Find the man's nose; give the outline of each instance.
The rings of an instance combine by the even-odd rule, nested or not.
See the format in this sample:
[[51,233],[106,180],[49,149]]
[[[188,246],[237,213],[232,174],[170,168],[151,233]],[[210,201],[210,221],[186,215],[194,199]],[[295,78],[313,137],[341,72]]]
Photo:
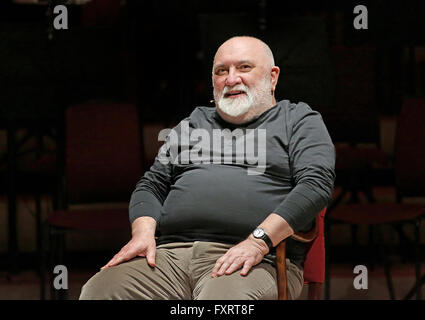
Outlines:
[[230,87],[232,87],[241,83],[242,83],[242,80],[239,74],[233,70],[229,70],[229,72],[226,79],[225,84]]

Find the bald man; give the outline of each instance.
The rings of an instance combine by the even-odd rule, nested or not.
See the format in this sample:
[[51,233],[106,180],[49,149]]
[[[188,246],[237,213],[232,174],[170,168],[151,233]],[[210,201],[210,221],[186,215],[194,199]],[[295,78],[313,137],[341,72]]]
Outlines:
[[274,94],[280,71],[275,65],[271,49],[262,41],[252,37],[234,37],[223,43],[215,54],[212,71],[213,91],[216,108],[197,107],[191,115],[170,131],[152,166],[139,181],[131,197],[129,211],[133,237],[107,264],[84,285],[79,299],[277,299],[277,289],[275,263],[275,245],[287,238],[287,257],[288,293],[290,300],[299,297],[303,286],[303,264],[307,246],[289,238],[295,232],[309,230],[313,225],[316,216],[328,203],[331,197],[334,179],[334,147],[320,115],[304,103],[294,103],[284,100],[277,103]]

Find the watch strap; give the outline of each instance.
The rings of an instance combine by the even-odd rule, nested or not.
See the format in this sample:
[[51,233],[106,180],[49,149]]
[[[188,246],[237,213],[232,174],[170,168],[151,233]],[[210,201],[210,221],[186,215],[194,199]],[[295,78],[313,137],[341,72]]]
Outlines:
[[266,245],[268,246],[270,250],[273,248],[273,244],[270,238],[267,234],[264,229],[260,228],[256,228],[258,229],[262,229],[263,231],[263,235],[260,237],[256,237],[253,232],[253,234],[254,238],[261,239],[264,241],[265,241]]
[[274,247],[273,246],[272,242],[270,238],[267,234],[268,233],[264,233],[264,236],[263,234],[262,238],[266,243],[270,250]]

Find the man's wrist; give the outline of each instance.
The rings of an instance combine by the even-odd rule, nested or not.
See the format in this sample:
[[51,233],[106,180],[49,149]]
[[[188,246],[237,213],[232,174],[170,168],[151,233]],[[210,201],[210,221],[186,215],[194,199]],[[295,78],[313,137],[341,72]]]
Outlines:
[[268,246],[264,240],[260,239],[254,237],[252,233],[251,233],[248,238],[248,240],[249,240],[260,249],[263,255],[265,255],[270,252],[270,250]]
[[254,238],[263,240],[265,242],[269,249],[270,251],[273,247],[273,243],[265,229],[260,227],[257,227],[252,233],[252,234]]
[[145,216],[136,219],[132,224],[132,236],[136,236],[142,234],[146,235],[153,236],[155,235],[156,225],[156,220],[151,217]]

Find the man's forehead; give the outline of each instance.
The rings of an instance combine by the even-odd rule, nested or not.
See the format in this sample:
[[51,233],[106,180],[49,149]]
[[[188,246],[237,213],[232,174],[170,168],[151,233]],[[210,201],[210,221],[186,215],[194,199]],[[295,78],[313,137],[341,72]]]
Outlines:
[[235,38],[227,41],[220,46],[216,53],[214,61],[214,65],[219,64],[224,64],[230,62],[235,62],[246,61],[257,62],[262,60],[267,59],[265,52],[264,44],[257,39],[251,38]]

